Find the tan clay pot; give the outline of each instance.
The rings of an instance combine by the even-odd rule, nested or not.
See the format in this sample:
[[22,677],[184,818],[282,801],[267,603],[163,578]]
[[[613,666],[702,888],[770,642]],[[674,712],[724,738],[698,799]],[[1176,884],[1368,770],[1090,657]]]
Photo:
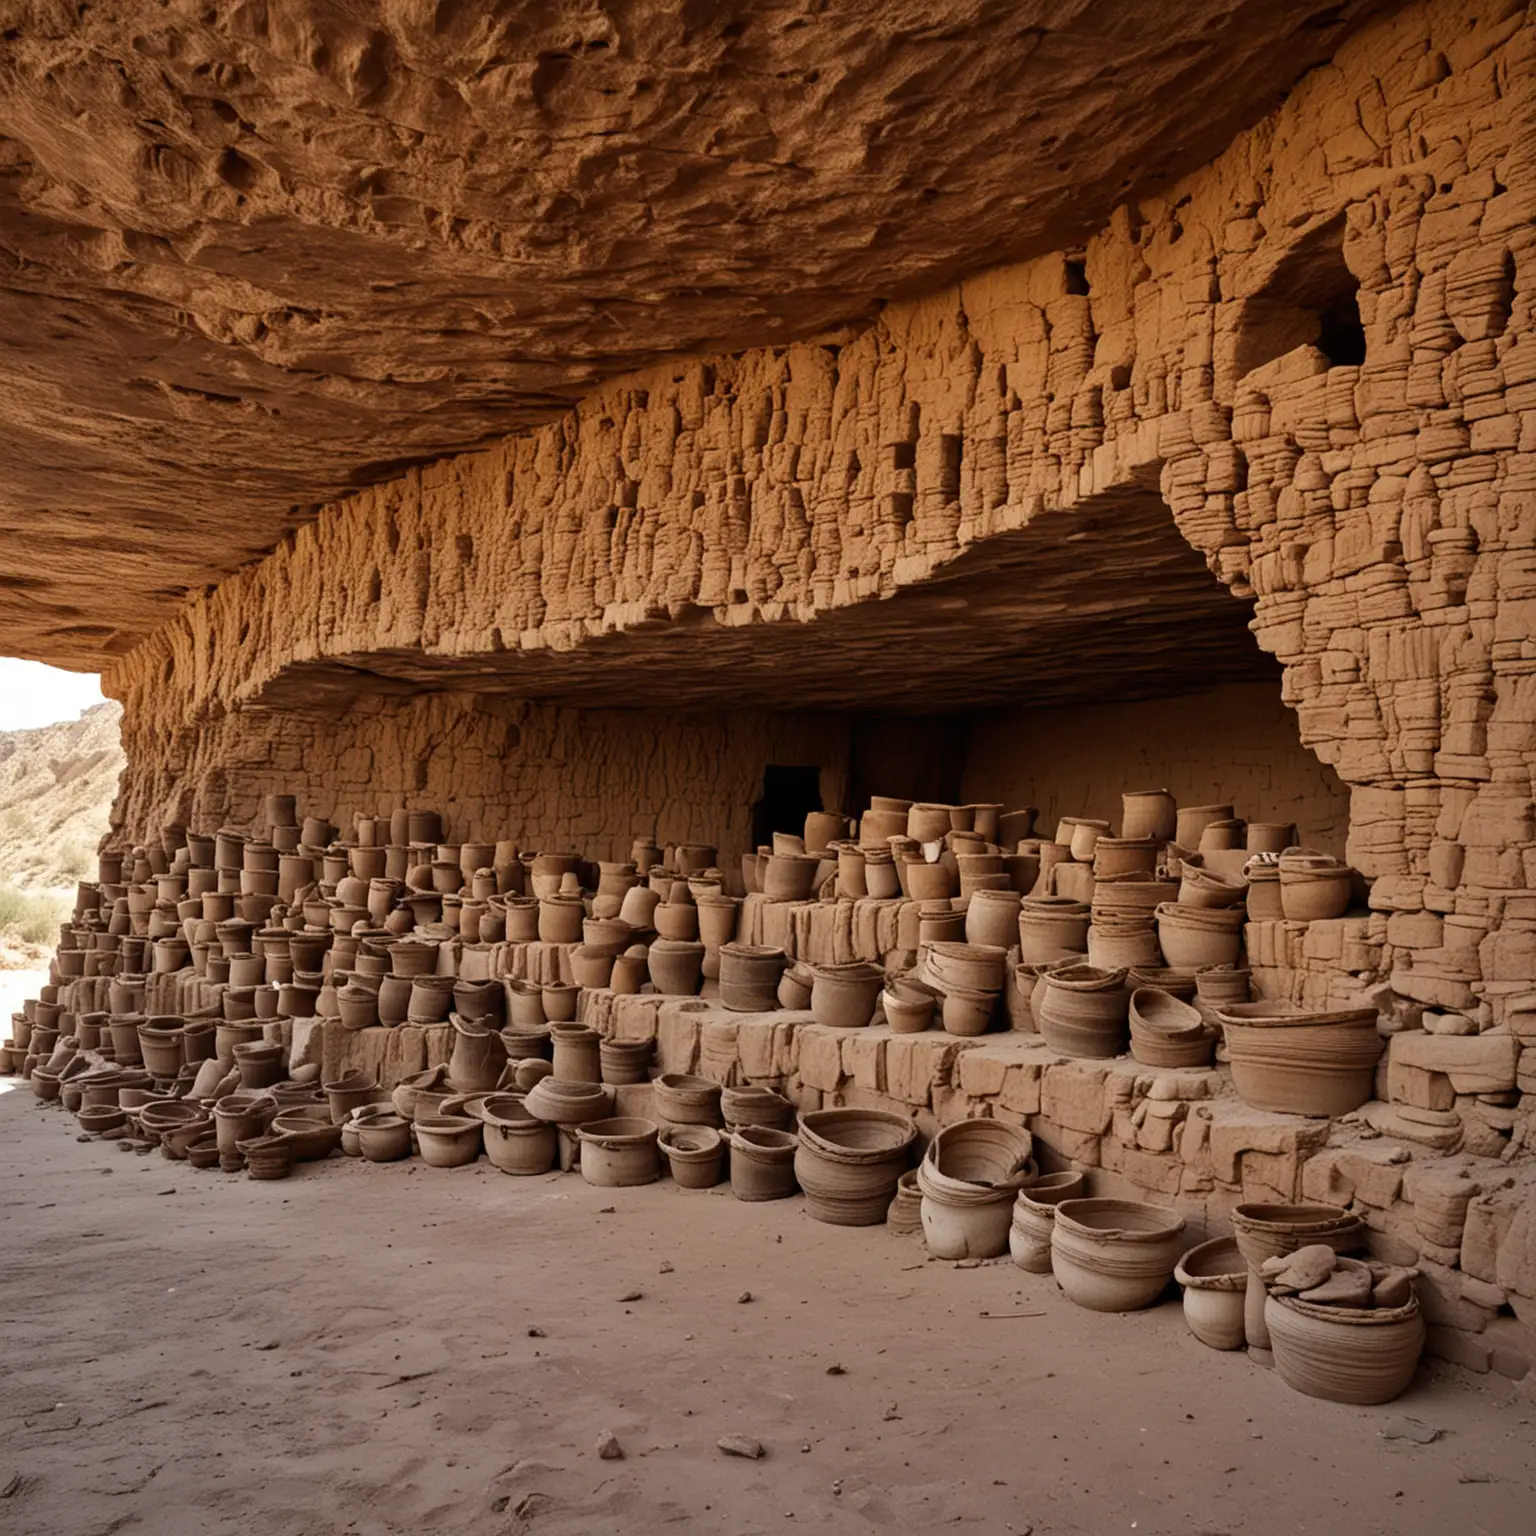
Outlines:
[[1171,1208],[1139,1202],[1099,1199],[1062,1201],[1056,1208],[1052,1239],[1052,1272],[1068,1298],[1090,1310],[1109,1312],[1134,1311],[1152,1304],[1166,1287],[1182,1250],[1185,1219]]
[[796,1188],[795,1164],[799,1142],[795,1132],[758,1125],[744,1125],[730,1135],[730,1182],[733,1196],[739,1200],[754,1202],[785,1198],[793,1194]]
[[806,1211],[814,1219],[832,1224],[852,1226],[873,1225],[883,1221],[900,1174],[905,1168],[917,1135],[916,1125],[904,1115],[872,1110],[836,1109],[809,1112],[800,1117],[800,1145],[795,1157],[795,1175],[806,1196]]

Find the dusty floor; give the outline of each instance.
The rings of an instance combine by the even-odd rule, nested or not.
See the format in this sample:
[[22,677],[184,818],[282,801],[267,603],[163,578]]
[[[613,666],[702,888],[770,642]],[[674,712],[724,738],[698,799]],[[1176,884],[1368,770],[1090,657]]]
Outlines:
[[[481,1164],[455,1172],[334,1160],[277,1184],[254,1183],[76,1140],[62,1111],[44,1111],[14,1079],[0,1079],[0,1299],[0,1531],[55,1536],[123,1531],[261,1536],[443,1532],[573,1533],[964,1530],[1004,1533],[1530,1532],[1536,1479],[1536,1408],[1511,1383],[1424,1372],[1410,1395],[1386,1409],[1358,1410],[1306,1400],[1243,1357],[1207,1351],[1187,1334],[1176,1302],[1126,1318],[1091,1315],[1006,1263],[965,1270],[925,1261],[918,1239],[815,1225],[796,1201],[758,1206],[666,1185],[603,1193],[568,1175],[516,1181]],[[761,1440],[762,1461],[727,1458],[716,1444],[728,1432]],[[1407,1415],[1444,1433],[1432,1444],[1383,1436]],[[618,1436],[624,1460],[598,1459],[602,1433]]]

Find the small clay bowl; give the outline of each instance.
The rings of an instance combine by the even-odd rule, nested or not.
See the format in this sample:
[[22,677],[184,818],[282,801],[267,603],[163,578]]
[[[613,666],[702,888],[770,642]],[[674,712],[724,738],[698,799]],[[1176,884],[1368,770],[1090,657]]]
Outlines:
[[77,1114],[77,1120],[83,1131],[92,1134],[103,1135],[116,1134],[123,1130],[127,1122],[126,1112],[120,1107],[111,1105],[82,1107]]

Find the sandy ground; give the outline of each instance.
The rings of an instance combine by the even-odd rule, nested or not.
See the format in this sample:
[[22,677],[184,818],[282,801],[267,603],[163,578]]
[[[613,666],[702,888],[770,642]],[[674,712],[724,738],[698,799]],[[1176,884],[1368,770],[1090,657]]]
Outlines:
[[[811,1223],[798,1200],[757,1206],[665,1184],[629,1191],[595,1191],[573,1175],[513,1180],[482,1163],[456,1171],[334,1160],[265,1185],[76,1140],[72,1121],[0,1078],[0,1299],[0,1532],[58,1536],[125,1531],[171,1536],[498,1532],[570,1533],[971,1530],[998,1533],[1529,1533],[1536,1503],[1536,1409],[1512,1383],[1424,1371],[1410,1395],[1385,1409],[1353,1409],[1304,1399],[1241,1355],[1210,1352],[1186,1333],[1176,1301],[1126,1318],[1091,1315],[1005,1262],[964,1270],[925,1260],[919,1239]],[[731,1432],[761,1441],[763,1460],[730,1459],[716,1447]],[[1385,1436],[1408,1417],[1443,1433],[1429,1445]],[[603,1433],[616,1435],[625,1459],[598,1459]]]

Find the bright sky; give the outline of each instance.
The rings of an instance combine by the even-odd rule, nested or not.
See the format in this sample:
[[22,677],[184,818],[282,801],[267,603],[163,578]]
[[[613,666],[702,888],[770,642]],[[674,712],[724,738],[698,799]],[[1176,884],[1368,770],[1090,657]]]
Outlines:
[[84,710],[103,701],[98,676],[65,671],[35,662],[11,658],[0,658],[0,730],[28,729],[77,718]]

